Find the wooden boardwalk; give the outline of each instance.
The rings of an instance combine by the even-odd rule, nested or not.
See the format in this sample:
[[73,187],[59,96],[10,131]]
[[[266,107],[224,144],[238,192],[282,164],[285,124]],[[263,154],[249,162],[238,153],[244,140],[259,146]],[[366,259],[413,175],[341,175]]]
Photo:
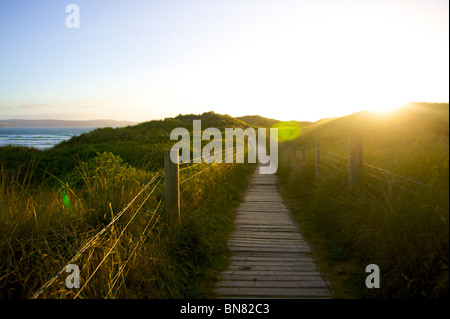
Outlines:
[[235,229],[228,243],[229,247],[233,252],[228,270],[222,272],[216,290],[221,298],[331,298],[327,284],[310,256],[310,248],[301,235],[297,224],[286,207],[281,196],[276,187],[276,175],[259,175],[259,169],[256,169],[243,201],[238,209],[235,224]]

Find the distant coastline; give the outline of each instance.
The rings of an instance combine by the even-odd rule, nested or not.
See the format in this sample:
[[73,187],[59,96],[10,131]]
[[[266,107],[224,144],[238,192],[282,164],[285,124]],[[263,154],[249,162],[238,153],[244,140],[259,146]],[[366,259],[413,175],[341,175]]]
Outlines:
[[96,120],[78,121],[64,120],[44,119],[36,120],[14,119],[9,119],[7,120],[0,120],[0,127],[93,127],[97,128],[106,127],[122,127],[139,124],[137,123],[139,122],[122,121],[102,119]]

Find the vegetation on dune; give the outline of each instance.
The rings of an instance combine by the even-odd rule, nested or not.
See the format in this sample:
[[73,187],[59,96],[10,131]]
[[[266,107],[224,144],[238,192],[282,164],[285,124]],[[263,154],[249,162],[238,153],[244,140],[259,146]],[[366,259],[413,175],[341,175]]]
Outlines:
[[[414,103],[391,114],[378,115],[367,112],[362,112],[312,125],[302,130],[300,137],[290,143],[296,145],[296,157],[286,150],[280,154],[279,174],[282,189],[303,229],[304,233],[315,246],[317,255],[337,297],[346,298],[448,298],[449,276],[449,223],[448,180],[449,176],[448,129],[449,113],[448,104]],[[356,189],[349,190],[348,163],[348,135],[353,132],[363,133],[364,143],[364,160],[362,180]],[[369,264],[378,264],[381,272],[380,289],[367,289],[365,285],[365,267]],[[317,141],[320,146],[320,179],[315,178],[315,146]],[[301,147],[305,147],[307,161],[303,161]]]
[[[248,116],[237,117],[237,119],[254,126],[266,128],[270,128],[279,123],[283,121],[262,117],[263,116],[253,115],[246,115]],[[308,126],[312,124],[312,122],[306,121],[291,121],[296,123],[299,127],[304,127]]]
[[[18,171],[21,166],[32,161],[36,162],[35,173],[32,178],[43,179],[47,171],[59,177],[75,168],[79,161],[87,161],[95,156],[100,152],[110,152],[119,156],[126,162],[138,168],[154,169],[162,167],[163,159],[163,150],[172,146],[174,142],[169,139],[170,133],[174,128],[184,127],[192,133],[192,119],[202,120],[202,128],[215,127],[221,130],[227,127],[246,127],[250,125],[226,115],[215,114],[214,112],[208,112],[200,115],[180,115],[174,118],[168,118],[164,120],[155,120],[122,128],[100,128],[63,142],[50,149],[40,151],[32,148],[8,146],[0,148],[0,156],[4,169]],[[149,167],[153,162],[155,167]]]
[[[206,113],[201,115],[180,116],[162,121],[153,121],[118,129],[107,128],[94,130],[44,151],[17,147],[0,148],[2,162],[0,192],[0,298],[29,298],[79,251],[88,246],[75,262],[80,267],[81,284],[89,283],[80,292],[79,298],[202,298],[214,296],[213,286],[218,274],[226,265],[226,259],[229,253],[226,242],[233,225],[233,209],[239,202],[253,168],[251,164],[229,164],[208,166],[203,163],[182,171],[181,178],[192,177],[181,185],[181,221],[177,224],[168,218],[164,210],[163,165],[163,150],[175,144],[167,138],[174,127],[192,128],[192,119],[201,119],[203,127],[222,127],[245,126],[245,124],[226,116]],[[66,290],[64,279],[67,275],[63,274],[38,297],[53,298],[74,297],[78,290]]]
[[[337,298],[448,298],[449,268],[449,206],[448,197],[449,157],[448,104],[415,103],[386,116],[364,112],[307,124],[295,121],[285,123],[259,117],[236,118],[211,112],[200,115],[189,114],[117,129],[105,128],[95,130],[43,151],[20,147],[0,147],[0,298],[28,298],[86,245],[91,245],[74,263],[80,265],[81,283],[90,282],[80,293],[81,298],[214,298],[214,283],[220,271],[224,269],[229,251],[226,243],[233,226],[234,213],[254,166],[247,164],[208,165],[203,163],[184,166],[181,172],[181,222],[176,224],[164,210],[163,151],[177,142],[169,140],[170,130],[182,126],[192,132],[192,119],[202,119],[202,130],[211,127],[271,127],[276,125],[284,139],[281,143],[278,171],[281,190],[300,225],[303,234],[313,246],[313,253]],[[348,186],[348,135],[354,132],[364,133],[364,162],[362,180],[352,191]],[[63,273],[40,297],[53,298],[74,297],[78,290],[66,290]],[[380,289],[366,289],[367,264],[378,264],[381,272]],[[320,179],[315,176],[315,143],[320,142]],[[95,235],[106,228],[105,232],[94,241]],[[296,146],[295,157],[292,150],[287,144]]]

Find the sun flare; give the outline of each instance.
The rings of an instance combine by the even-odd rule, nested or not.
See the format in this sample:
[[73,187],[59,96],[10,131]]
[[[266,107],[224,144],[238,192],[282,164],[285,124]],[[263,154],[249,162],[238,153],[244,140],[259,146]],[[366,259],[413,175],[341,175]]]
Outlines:
[[406,104],[404,103],[390,103],[384,102],[386,103],[378,103],[375,105],[370,106],[366,109],[374,113],[379,114],[386,114],[391,113],[397,110]]

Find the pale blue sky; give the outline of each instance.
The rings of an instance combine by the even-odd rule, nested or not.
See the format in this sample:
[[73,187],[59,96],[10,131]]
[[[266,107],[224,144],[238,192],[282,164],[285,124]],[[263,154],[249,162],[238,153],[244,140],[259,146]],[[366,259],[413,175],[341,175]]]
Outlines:
[[[137,121],[157,119],[184,113],[199,113],[211,110],[236,116],[255,114],[279,119],[316,120],[324,117],[345,115],[366,108],[386,108],[415,101],[449,102],[449,14],[448,1],[320,1],[304,0],[276,1],[236,0],[165,1],[149,0],[126,1],[114,0],[66,1],[52,0],[46,1],[0,0],[0,119],[21,118],[95,119],[102,118]],[[80,29],[66,29],[66,5],[76,3],[80,9]]]

